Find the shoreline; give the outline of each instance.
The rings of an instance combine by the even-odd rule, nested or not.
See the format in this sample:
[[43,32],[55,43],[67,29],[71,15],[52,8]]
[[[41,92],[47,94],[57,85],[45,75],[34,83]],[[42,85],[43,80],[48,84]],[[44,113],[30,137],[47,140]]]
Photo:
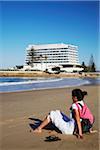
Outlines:
[[[85,99],[85,101],[88,105],[95,117],[94,129],[98,130],[98,132],[93,134],[84,134],[84,136],[83,140],[78,140],[75,136],[71,135],[72,136],[68,135],[60,134],[54,131],[43,129],[43,132],[40,134],[34,134],[31,132],[29,132],[30,128],[30,124],[32,124],[35,122],[31,119],[33,118],[42,120],[47,113],[51,110],[59,109],[66,113],[69,117],[69,109],[72,102],[71,95],[71,90],[72,92],[73,87],[64,88],[58,89],[59,88],[53,89],[51,89],[32,91],[13,92],[9,93],[0,93],[0,131],[0,137],[0,144],[1,142],[0,148],[5,150],[9,150],[11,149],[16,150],[20,149],[21,150],[26,150],[24,149],[31,150],[48,150],[56,150],[54,149],[61,150],[67,150],[65,149],[71,150],[73,149],[78,150],[92,150],[99,149],[99,105],[100,107],[99,98],[99,94],[100,84],[99,86],[95,85],[87,86],[83,85],[85,86],[75,87],[74,88],[79,88],[88,92],[88,94]],[[60,140],[62,141],[55,142],[55,145],[51,142],[45,142],[45,137],[46,137],[51,135],[55,135],[62,139]],[[85,144],[83,148],[83,146],[84,142]]]
[[88,86],[92,87],[90,86],[95,86],[100,87],[100,84],[94,84],[96,85],[92,84],[83,84],[85,85],[76,86],[62,87],[58,87],[48,88],[34,89],[25,90],[19,91],[21,90],[17,91],[10,91],[4,92],[0,92],[0,94],[4,94],[17,93],[22,93],[29,92],[38,91],[36,92],[41,91],[50,90],[54,90],[67,89],[71,89],[69,88],[74,89],[75,87],[80,88],[83,86],[88,87]]
[[58,78],[61,77],[65,78],[70,77],[83,78],[87,77],[94,78],[100,77],[100,73],[99,72],[91,73],[92,72],[87,73],[83,72],[84,73],[65,73],[53,74],[49,74],[44,72],[38,71],[0,71],[0,77],[48,77],[46,78],[54,77]]
[[[42,76],[40,81],[39,79],[38,81],[39,78],[38,77],[36,78],[33,77],[32,81],[27,82],[25,79],[26,82],[24,82],[23,80],[19,82],[18,83],[17,85],[16,81],[17,83],[16,79],[15,82],[7,83],[9,82],[2,84],[2,77],[1,80],[0,93],[8,93],[15,92],[32,91],[45,90],[56,89],[69,88],[73,88],[77,86],[77,87],[84,86],[100,85],[100,79],[94,78],[88,78],[90,77],[84,78],[78,78],[74,77],[70,78],[72,77],[63,78],[59,77],[60,78],[42,78]],[[10,79],[8,76],[7,80],[9,80]],[[25,78],[28,80],[31,78]],[[10,78],[14,80],[13,76],[12,78]],[[45,80],[47,84],[43,84],[45,83]],[[41,84],[41,80],[42,80],[43,80],[42,82]],[[4,81],[6,81],[5,78]],[[53,80],[53,85],[52,83]],[[34,78],[35,80],[33,80]],[[36,80],[36,82],[34,81]],[[50,80],[50,84],[49,82]]]

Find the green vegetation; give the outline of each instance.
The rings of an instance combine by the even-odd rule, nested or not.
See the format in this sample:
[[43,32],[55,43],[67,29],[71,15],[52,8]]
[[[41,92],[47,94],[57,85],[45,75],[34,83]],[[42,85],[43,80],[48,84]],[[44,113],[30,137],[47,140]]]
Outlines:
[[83,60],[82,65],[83,69],[84,67],[84,72],[96,72],[96,67],[93,56],[92,54],[90,58],[89,64],[90,65],[86,66]]

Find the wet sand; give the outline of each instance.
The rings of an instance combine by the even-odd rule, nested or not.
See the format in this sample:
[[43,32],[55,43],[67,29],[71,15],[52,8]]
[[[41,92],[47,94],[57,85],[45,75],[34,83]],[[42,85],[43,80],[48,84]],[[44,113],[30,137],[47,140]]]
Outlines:
[[[88,96],[86,96],[85,100],[91,110],[95,116],[95,118],[94,129],[98,130],[98,132],[93,134],[84,134],[84,139],[82,140],[77,139],[74,135],[65,135],[58,133],[55,131],[43,129],[43,132],[39,134],[30,132],[30,125],[28,124],[33,124],[34,122],[33,118],[42,120],[47,113],[51,110],[54,110],[59,109],[68,114],[69,116],[69,110],[68,110],[70,106],[72,101],[71,96],[71,92],[73,88],[54,89],[46,90],[29,91],[25,92],[8,93],[4,93],[0,94],[0,150],[99,150],[99,105],[100,107],[99,98],[99,92],[100,86],[81,86],[80,88],[87,91],[88,92]],[[51,135],[55,135],[62,139],[60,141],[52,142],[46,142],[44,138]]]

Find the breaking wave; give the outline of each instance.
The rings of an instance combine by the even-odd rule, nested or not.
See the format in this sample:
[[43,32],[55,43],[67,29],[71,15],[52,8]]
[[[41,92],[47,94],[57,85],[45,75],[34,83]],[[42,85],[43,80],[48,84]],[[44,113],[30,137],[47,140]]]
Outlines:
[[87,78],[81,79],[83,78],[19,78],[21,77],[17,78],[16,77],[12,78],[8,77],[2,78],[1,76],[0,81],[0,92],[10,92],[23,91],[34,90],[51,89],[57,88],[72,87],[84,85],[96,84],[100,84],[100,78],[96,79]]

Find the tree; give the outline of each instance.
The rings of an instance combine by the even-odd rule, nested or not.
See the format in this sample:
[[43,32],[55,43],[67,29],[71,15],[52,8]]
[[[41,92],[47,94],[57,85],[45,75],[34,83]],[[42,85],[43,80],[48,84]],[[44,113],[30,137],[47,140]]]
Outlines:
[[47,70],[47,59],[48,59],[47,55],[44,56],[46,63],[46,69],[44,70]]
[[34,61],[36,61],[36,55],[33,47],[32,46],[28,54],[29,58],[28,62],[26,63],[32,67],[34,66]]
[[84,72],[87,72],[88,69],[83,60],[82,65],[83,69],[84,67]]
[[96,71],[96,67],[94,61],[93,55],[91,55],[89,63],[89,66],[88,67],[90,72],[95,72]]
[[41,71],[43,69],[42,66],[43,55],[41,53],[39,57],[40,58],[41,64]]
[[94,71],[95,73],[96,69],[95,64],[94,61],[91,68],[93,73]]

